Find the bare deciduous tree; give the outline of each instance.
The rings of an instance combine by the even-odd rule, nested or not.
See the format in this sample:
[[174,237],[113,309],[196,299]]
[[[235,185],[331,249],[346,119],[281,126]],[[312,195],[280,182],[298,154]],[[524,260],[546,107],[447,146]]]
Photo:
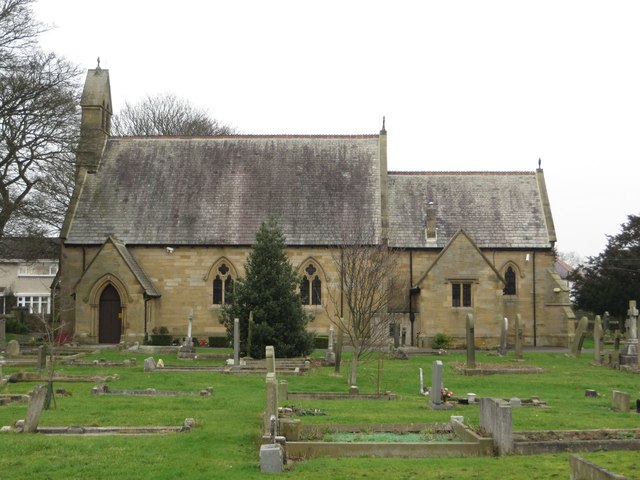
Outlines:
[[197,136],[228,135],[236,132],[232,127],[220,124],[217,120],[213,119],[206,110],[197,108],[186,100],[169,93],[152,96],[148,96],[143,100],[136,104],[125,103],[125,106],[119,114],[114,115],[112,126],[113,135],[130,136],[147,136],[170,135]]
[[[68,202],[68,198],[60,197],[53,199],[48,195],[55,190],[68,192],[73,184],[73,171],[66,167],[77,140],[78,126],[79,71],[76,66],[52,53],[45,53],[37,47],[37,37],[45,28],[34,19],[31,9],[32,0],[0,0],[0,106],[0,237],[6,233],[19,234],[38,226],[41,231],[49,230],[42,222],[59,225],[60,215],[52,217],[47,213],[55,201]],[[38,218],[29,216],[38,211]],[[61,190],[58,181],[65,182]]]
[[389,338],[389,328],[393,320],[393,314],[390,308],[400,284],[398,272],[399,256],[386,245],[371,241],[374,237],[368,227],[357,226],[342,235],[342,242],[333,257],[339,277],[339,287],[329,290],[329,301],[337,312],[342,301],[345,308],[345,317],[332,316],[326,304],[331,321],[346,337],[353,350],[349,376],[349,384],[356,385],[358,366],[361,360],[377,348],[387,345]]

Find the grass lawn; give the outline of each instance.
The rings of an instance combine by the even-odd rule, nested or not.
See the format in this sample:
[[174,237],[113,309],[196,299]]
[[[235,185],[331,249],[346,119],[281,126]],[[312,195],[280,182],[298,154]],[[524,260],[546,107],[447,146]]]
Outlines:
[[[113,389],[143,389],[199,391],[209,386],[215,388],[213,397],[139,397],[91,395],[92,383],[57,383],[54,388],[65,388],[72,396],[56,397],[57,408],[42,413],[41,426],[135,426],[181,425],[186,417],[194,417],[198,424],[191,433],[137,436],[54,436],[0,433],[0,478],[93,479],[109,478],[166,479],[179,477],[193,479],[248,479],[265,477],[259,471],[259,443],[265,397],[264,375],[229,375],[212,372],[143,372],[144,354],[103,352],[85,358],[119,360],[136,357],[137,367],[58,367],[59,373],[96,375],[118,373],[121,378],[108,384]],[[450,411],[434,411],[427,408],[427,399],[419,394],[419,368],[423,367],[425,383],[429,382],[432,361],[439,359],[445,363],[444,383],[456,396],[472,392],[479,396],[530,398],[536,394],[549,408],[522,407],[513,411],[514,430],[639,428],[640,416],[611,411],[611,390],[628,391],[633,401],[640,396],[640,384],[638,375],[591,366],[588,353],[577,359],[569,358],[563,353],[526,353],[524,365],[543,367],[543,374],[517,374],[470,377],[455,373],[454,364],[465,360],[463,353],[452,353],[446,356],[414,356],[407,360],[383,360],[382,389],[398,394],[395,401],[313,400],[296,401],[295,407],[320,410],[327,415],[302,417],[303,424],[362,423],[447,422],[450,415],[463,415],[467,424],[478,425],[479,413],[477,406],[458,405]],[[305,479],[368,478],[409,479],[560,479],[569,477],[569,454],[539,456],[429,459],[320,458],[294,464],[284,476]],[[333,367],[321,367],[304,376],[279,376],[288,381],[289,392],[315,391],[347,393],[346,370],[336,376]],[[639,478],[640,456],[637,452],[595,452],[582,456],[629,478]],[[379,366],[376,359],[361,365],[358,384],[361,393],[375,393]],[[0,406],[0,425],[11,425],[26,414],[26,403]],[[155,355],[168,365],[201,364],[222,365],[221,360],[191,362],[166,355]],[[511,356],[497,357],[477,352],[477,363],[514,363]],[[2,393],[25,393],[33,389],[34,383],[7,384]],[[584,398],[584,389],[596,389],[600,395],[596,398]],[[5,375],[18,370],[4,367]],[[215,350],[202,349],[204,354]]]

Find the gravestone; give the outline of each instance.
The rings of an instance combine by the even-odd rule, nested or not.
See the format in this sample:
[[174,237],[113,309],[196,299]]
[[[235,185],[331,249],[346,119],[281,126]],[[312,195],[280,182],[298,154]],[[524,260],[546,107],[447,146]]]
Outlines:
[[268,473],[278,473],[284,471],[284,456],[282,446],[276,443],[262,444],[260,450],[260,471]]
[[438,405],[442,404],[443,398],[442,399],[443,381],[443,362],[439,360],[435,360],[432,365],[431,386],[430,392],[431,400],[432,404]]
[[193,312],[193,308],[191,308],[189,312],[188,321],[188,327],[187,336],[181,348],[181,352],[188,353],[195,353],[195,347],[193,341],[192,334]]
[[637,325],[638,315],[638,311],[635,300],[631,300],[629,303],[629,308],[627,312],[627,319],[625,324],[626,330],[626,340],[625,345],[621,353],[621,364],[627,364],[636,363],[638,355],[638,330]]
[[265,346],[265,357],[266,367],[267,373],[272,373],[275,375],[276,372],[275,355],[274,347],[271,345]]
[[605,311],[603,315],[603,330],[605,333],[609,331],[610,323],[610,315],[608,311]]
[[421,368],[419,368],[419,390],[421,395],[425,394],[424,393],[424,384],[423,369]]
[[44,406],[47,394],[47,388],[43,385],[36,385],[31,395],[27,411],[23,432],[28,433],[36,433],[41,413]]
[[239,353],[240,355],[240,332],[239,319],[234,317],[234,328],[233,332],[234,336],[234,367],[240,367]]
[[473,314],[466,314],[466,330],[467,352],[467,369],[476,369],[475,352],[475,344],[474,323]]
[[500,455],[504,455],[512,453],[514,448],[513,435],[512,408],[510,404],[503,399],[491,398],[480,398],[480,425],[483,429],[491,434],[496,452]]
[[432,369],[429,406],[433,409],[438,410],[443,410],[452,408],[453,405],[444,401],[443,396],[443,391],[444,387],[443,380],[443,362],[439,360],[433,361]]
[[20,346],[17,340],[10,340],[7,345],[6,349],[6,353],[7,357],[18,357],[20,354]]
[[499,351],[500,355],[506,355],[508,347],[507,341],[508,343],[508,321],[507,317],[504,317],[501,323],[501,329],[500,344]]
[[626,413],[630,412],[630,396],[628,393],[615,390],[612,393],[612,408],[614,411],[618,411]]
[[594,321],[594,331],[593,335],[594,341],[594,359],[595,363],[600,364],[602,363],[602,348],[603,332],[601,320],[601,316],[597,315]]
[[43,344],[38,347],[38,369],[42,370],[46,369],[46,365],[47,361],[46,356],[46,348]]
[[288,382],[285,380],[280,380],[278,383],[278,399],[281,401],[286,401],[288,397]]
[[325,361],[329,364],[334,364],[336,360],[335,353],[333,348],[334,340],[334,329],[332,324],[329,329],[328,343],[327,347],[327,351],[325,357]]
[[522,331],[523,325],[521,315],[517,313],[515,320],[515,359],[523,359],[523,350]]
[[588,324],[588,320],[586,316],[583,316],[580,320],[573,339],[571,346],[571,355],[575,357],[580,356],[584,341],[587,331]]
[[400,325],[397,323],[392,323],[393,336],[393,340],[394,348],[399,348],[400,344]]
[[6,318],[0,318],[0,350],[5,348],[6,346]]
[[275,416],[276,420],[278,417],[278,388],[277,379],[275,373],[270,372],[266,374],[265,382],[266,400],[266,405],[264,415],[264,430],[265,434],[269,434],[271,427],[271,417]]
[[144,372],[155,371],[156,367],[155,361],[153,357],[149,357],[144,360]]

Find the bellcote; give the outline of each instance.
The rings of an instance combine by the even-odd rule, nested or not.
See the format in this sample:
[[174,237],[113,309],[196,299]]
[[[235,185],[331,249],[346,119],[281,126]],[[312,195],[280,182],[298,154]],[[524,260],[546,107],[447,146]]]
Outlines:
[[98,64],[98,68],[88,70],[80,104],[82,112],[81,125],[81,135],[77,155],[77,167],[86,169],[90,173],[97,171],[107,139],[110,133],[112,110],[109,75],[108,70],[101,69]]

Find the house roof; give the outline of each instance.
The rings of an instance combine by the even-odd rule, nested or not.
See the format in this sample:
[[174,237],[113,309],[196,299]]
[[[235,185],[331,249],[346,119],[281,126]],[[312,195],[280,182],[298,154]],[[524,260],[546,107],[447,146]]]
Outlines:
[[[444,247],[459,229],[463,229],[479,248],[549,248],[551,242],[556,240],[541,170],[537,172],[390,172],[388,176],[390,223],[390,244],[399,247]],[[433,202],[436,218],[437,238],[432,242],[427,241],[425,231],[428,203]]]
[[262,223],[272,217],[276,217],[289,245],[330,245],[339,243],[339,227],[358,219],[375,226],[376,236],[380,236],[380,210],[379,135],[364,136],[239,136],[196,138],[161,137],[119,137],[109,139],[97,173],[87,176],[65,239],[65,244],[102,244],[111,234],[128,245],[249,245],[255,242],[255,234]]

